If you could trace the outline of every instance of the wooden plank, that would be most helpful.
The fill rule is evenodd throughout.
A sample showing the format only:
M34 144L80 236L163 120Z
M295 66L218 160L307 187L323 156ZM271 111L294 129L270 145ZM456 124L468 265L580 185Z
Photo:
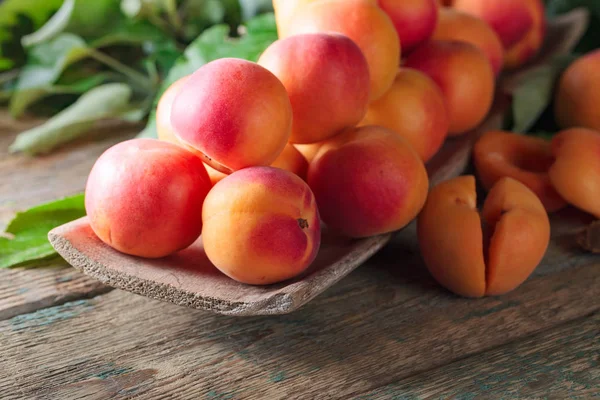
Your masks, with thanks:
M83 191L88 173L98 156L109 147L118 142L131 137L137 132L138 128L118 129L109 125L90 132L88 140L75 143L46 156L34 157L8 154L8 147L17 133L41 122L36 120L22 122L12 121L4 110L0 115L0 185L0 229L3 229L16 212L37 204ZM19 314L81 298L85 298L106 292L109 288L92 279L76 272L60 259L49 260L45 266L34 269L0 269L0 319L9 318Z
M236 318L215 315L152 300L116 290L104 295L18 316L0 323L0 342L5 376L0 378L0 392L23 398L39 397L52 399L85 398L92 399L142 397L146 399L183 398L232 398L267 399L347 398L516 340L599 311L600 280L599 265L573 266L546 266L516 291L502 297L471 300L456 297L438 287L423 268L411 261L411 253L392 246L313 302L293 314L268 317Z
M596 314L576 320L546 332L495 349L418 375L354 397L359 400L400 399L439 399L454 398L475 399L519 398L536 399L541 398L564 399L587 399L600 396L600 314Z

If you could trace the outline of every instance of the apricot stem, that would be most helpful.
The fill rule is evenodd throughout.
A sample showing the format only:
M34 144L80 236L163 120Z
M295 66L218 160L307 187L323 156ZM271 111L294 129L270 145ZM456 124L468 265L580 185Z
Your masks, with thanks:
M309 228L309 225L307 220L306 219L298 218L297 221L300 228L303 229Z

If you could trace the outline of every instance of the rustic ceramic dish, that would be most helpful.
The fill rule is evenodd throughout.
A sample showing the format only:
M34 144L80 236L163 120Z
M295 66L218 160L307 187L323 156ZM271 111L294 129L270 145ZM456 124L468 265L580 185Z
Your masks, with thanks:
M219 272L207 259L200 240L189 248L175 255L156 260L149 260L125 255L114 250L100 241L92 231L85 217L52 230L49 234L50 241L59 254L78 270L108 285L152 298L217 313L241 316L288 313L300 307L350 273L389 242L391 234L359 240L349 240L336 237L324 232L322 247L316 260L309 270L300 277L278 284L261 287L237 283ZM579 40L585 31L589 17L585 10L575 10L549 23L546 43L537 60L518 72L506 74L501 77L498 93L491 113L481 127L458 138L448 140L444 147L428 165L431 183L434 184L461 174L467 166L474 141L486 130L501 128L504 113L510 105L510 93L523 74L538 64L555 56L569 52Z

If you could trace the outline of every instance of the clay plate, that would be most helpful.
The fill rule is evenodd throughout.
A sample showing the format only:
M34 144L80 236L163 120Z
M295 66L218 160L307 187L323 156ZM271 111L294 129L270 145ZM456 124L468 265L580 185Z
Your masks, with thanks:
M189 248L174 255L156 260L149 260L125 255L114 250L100 241L91 230L86 217L53 229L49 234L49 240L60 255L76 269L108 285L152 298L181 305L223 314L242 316L288 313L300 307L350 273L388 243L392 239L392 234L357 240L343 239L324 232L322 246L315 262L302 276L282 283L261 287L241 284L220 273L207 259L200 240ZM474 141L486 130L501 128L504 113L510 105L510 92L523 73L551 57L569 52L584 33L589 18L585 10L574 10L549 24L546 44L535 62L516 73L506 75L501 78L497 97L489 117L479 128L458 138L448 140L444 147L427 166L432 184L460 175L467 166Z

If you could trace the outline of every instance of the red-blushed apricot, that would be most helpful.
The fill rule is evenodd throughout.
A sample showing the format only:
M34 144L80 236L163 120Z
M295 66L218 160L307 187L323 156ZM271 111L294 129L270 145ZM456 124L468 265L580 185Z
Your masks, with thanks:
M351 129L323 143L318 153L309 165L308 182L314 192L323 222L337 232L350 237L366 237L391 232L402 228L415 218L423 205L428 192L428 178L423 162L410 144L395 133L385 128L376 126L364 127Z
M555 114L558 124L563 128L586 127L600 132L600 112L598 112L597 106L600 102L600 50L596 50L585 55L577 60L568 67L562 75L559 81L558 88L555 97Z
M158 139L176 144L180 144L178 139L175 136L171 122L171 111L174 100L179 91L188 78L188 75L176 81L172 84L169 87L162 95L157 105L156 114L156 124Z
M560 132L552 138L551 146L555 161L549 170L549 177L554 187L565 200L576 207L600 218L600 132L584 128L573 128Z
M294 146L304 157L307 161L309 163L313 160L316 155L322 144L322 142L317 142L319 143L307 144L295 144Z
M291 172L295 174L304 180L306 180L306 177L308 169L308 163L304 156L291 144L288 144L278 158L270 166L278 168Z
M496 76L501 72L504 62L504 48L498 36L492 28L483 20L469 14L450 8L440 8L438 24L432 38L434 40L467 42L477 47L486 55L490 62Z
M478 140L474 147L473 157L478 176L483 186L489 191L502 177L510 177L524 184L536 194L548 212L558 211L566 206L566 202L555 190L548 175L548 170L554 161L549 141L539 138L500 131L489 131Z
M192 244L200 235L202 228L202 205L212 185L202 162L197 156L177 145L153 139L133 139L115 145L102 154L94 165L87 181L85 196L85 206L92 229L101 240L118 251L132 255L150 258L162 257L183 249Z
M337 32L347 36L355 42L362 51L368 63L370 75L370 100L374 100L382 96L389 88L393 82L401 58L400 42L395 28L387 14L380 9L374 0L321 0L300 6L296 9L286 33L291 36L304 33Z
M416 70L407 68L401 68L392 86L384 96L370 104L367 114L360 125L377 125L385 127L393 131L408 141L417 152L423 161L427 161L436 154L442 145L448 133L449 123L444 97L436 83L426 75Z
M227 173L251 166L271 164L279 155L287 143L291 131L292 119L292 110L290 101L284 86L272 73L260 65L240 59L224 58L206 64L191 75L183 85L175 97L171 112L171 122L179 141L205 157L203 161L220 171Z
M450 121L449 135L459 135L475 128L483 121L491 108L494 96L495 84L495 77L491 64L485 55L476 47L468 43L453 41L432 41L421 46L408 57L404 66L422 71L433 79L440 87L444 96Z
M202 239L207 256L216 267L231 278L243 283L260 285L275 283L295 277L307 269L315 258L320 246L320 220L314 196L307 184L295 174L274 167L251 167L233 173L215 185L204 202Z
M398 33L403 52L408 54L421 44L429 40L436 26L438 19L438 6L435 0L377 0L379 5L388 15L391 19Z
M550 226L548 217L541 203L534 193L521 183L508 177L500 179L493 187L485 201L481 215L478 211L474 176L462 176L439 184L432 189L418 220L417 227L419 244L424 261L433 277L448 290L465 297L481 297L485 295L499 295L511 291L524 282L542 260L550 240Z
M454 8L471 14L484 20L495 30L503 44L505 51L505 64L507 68L515 68L530 60L542 46L546 30L546 21L544 5L541 0L506 0L500 1L478 0L456 0L452 3Z
M317 33L296 35L274 42L261 56L258 63L269 70L280 79L287 91L291 101L293 112L293 119L290 143L313 143L327 139L347 128L357 125L365 115L368 105L370 85L369 66L360 48L348 37L340 34Z

